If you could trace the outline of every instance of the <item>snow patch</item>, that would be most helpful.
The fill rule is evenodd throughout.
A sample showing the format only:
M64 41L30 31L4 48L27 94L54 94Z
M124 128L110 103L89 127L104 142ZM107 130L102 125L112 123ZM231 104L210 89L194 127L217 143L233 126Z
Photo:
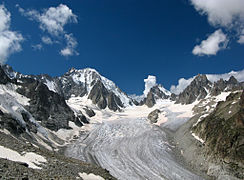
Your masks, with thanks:
M0 158L7 159L11 161L18 162L27 163L29 168L38 169L43 169L40 167L36 165L41 165L42 163L46 163L47 161L44 157L33 152L27 152L22 154L24 155L21 155L16 151L10 149L3 146L0 146Z
M92 174L93 173L88 174L83 172L84 173L79 173L79 176L84 180L106 180L100 176Z
M47 78L45 83L44 83L48 88L50 91L57 92L56 88L56 84L52 81L49 81Z
M203 144L205 143L204 140L199 137L194 133L191 133L194 138L199 141Z
M57 137L65 141L67 141L71 139L75 136L79 137L77 136L79 136L79 132L81 131L82 127L80 127L76 126L74 122L69 121L69 126L73 129L69 130L65 129L59 129L57 132L53 132Z

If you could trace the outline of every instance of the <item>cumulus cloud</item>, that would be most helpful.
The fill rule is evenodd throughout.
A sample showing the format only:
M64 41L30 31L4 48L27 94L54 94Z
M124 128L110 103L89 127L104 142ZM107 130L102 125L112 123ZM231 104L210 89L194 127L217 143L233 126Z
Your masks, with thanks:
M80 54L74 49L76 48L78 44L76 40L73 36L73 35L68 33L64 30L64 26L69 23L77 23L77 17L72 11L69 7L63 4L58 5L60 6L55 7L51 7L42 11L41 13L38 11L33 9L29 10L26 10L17 5L17 7L20 13L25 16L29 19L40 23L39 28L44 31L42 32L47 32L52 38L48 36L43 36L41 39L44 44L50 45L58 42L59 44L62 38L66 43L66 47L63 48L60 52L61 55L66 56L71 56Z
M150 89L156 85L157 85L156 81L156 77L151 75L149 75L147 79L144 79L145 85L145 89L143 93L144 93L145 97L146 97L150 90Z
M36 10L25 10L22 8L18 6L17 6L19 10L23 15L28 17L29 19L38 21L40 24L40 28L44 31L46 31L53 35L57 36L64 33L64 26L69 23L77 23L77 17L68 6L61 4L57 7L49 7L51 8L45 10L41 13L40 13Z
M13 31L10 30L11 16L10 12L6 9L4 5L0 5L0 64L2 64L6 62L10 54L21 51L21 47L20 42L23 41L23 38L21 34L17 32Z
M63 49L60 51L60 54L67 57L67 56L78 55L78 53L75 49L77 45L77 41L76 40L73 36L72 34L65 34L65 38L67 43L67 46Z
M220 74L206 74L207 77L209 81L211 81L213 83L221 79L227 80L232 76L233 76L240 82L244 82L244 70L240 70L242 71L232 71L228 73ZM177 86L173 85L171 86L170 91L173 93L178 95L179 94L184 91L185 88L193 81L196 76L195 76L188 79L184 79L184 78L179 79L178 84Z
M221 27L226 30L229 34L227 35L231 37L233 33L234 33L237 38L238 36L237 42L243 45L244 41L244 1L242 0L191 0L192 4L199 13L208 17L208 21L212 26L217 27Z
M242 24L243 26L244 18L244 10L243 12L244 6L244 1L242 0L191 0L192 3L197 11L208 16L208 22L215 26L218 25L227 27L232 26L232 27L238 25Z
M205 40L202 41L200 45L196 45L193 50L192 53L195 55L200 55L198 56L207 55L216 55L219 50L224 49L226 48L228 43L228 39L226 35L223 33L221 29L217 30L212 34Z

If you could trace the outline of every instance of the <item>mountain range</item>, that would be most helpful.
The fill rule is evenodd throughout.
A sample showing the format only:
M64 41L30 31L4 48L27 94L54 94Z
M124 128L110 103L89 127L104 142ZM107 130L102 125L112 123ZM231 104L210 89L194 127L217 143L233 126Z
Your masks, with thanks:
M211 81L208 79L209 75L200 74L196 75L182 91L176 94L167 90L161 85L154 82L144 94L140 96L129 96L118 87L115 83L99 74L96 70L89 68L78 70L73 68L63 75L59 77L52 77L48 75L24 75L14 71L9 65L2 65L0 69L0 128L2 133L11 135L21 141L29 141L33 146L42 147L45 149L54 150L65 143L57 134L60 130L71 130L75 127L80 127L90 123L92 117L96 116L97 112L109 111L114 112L122 112L127 108L141 106L147 106L149 109L159 105L161 102L168 101L182 105L190 105L227 92L241 92L244 88L244 82L239 82L234 74L227 79L217 78L213 81L213 76L211 76ZM218 104L213 112L207 117L206 121L202 121L196 126L192 130L207 142L211 148L208 152L214 149L216 153L223 152L220 146L216 150L214 144L223 137L218 134L214 136L220 138L213 140L208 140L213 133L210 128L205 129L206 123L212 119L216 118L216 114L224 104ZM240 115L236 118L242 131L232 132L233 136L239 137L238 144L233 145L232 152L238 149L243 149L243 103L238 112ZM82 107L78 110L69 104L69 100L75 99L79 99ZM225 127L222 123L211 125L215 129L221 129L224 127L228 131L230 127ZM157 110L155 115L150 115L155 119L152 121L156 122L161 111ZM107 173L102 170L98 170L105 179L106 177L113 178ZM231 157L238 161L244 154L233 155L233 152ZM224 140L228 142L228 135ZM242 136L237 136L238 132ZM243 101L243 94L241 99Z

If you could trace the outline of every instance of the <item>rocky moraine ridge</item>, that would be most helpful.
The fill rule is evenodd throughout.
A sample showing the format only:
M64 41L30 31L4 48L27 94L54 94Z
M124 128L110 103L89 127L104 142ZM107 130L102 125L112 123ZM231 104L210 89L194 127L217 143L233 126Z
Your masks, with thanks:
M41 165L42 170L34 170L28 167L28 164L10 161L5 159L1 159L0 174L1 178L11 177L11 170L13 172L12 177L17 178L26 178L35 179L38 177L45 179L51 178L72 179L81 178L78 173L92 173L100 176L106 179L114 179L106 170L83 162L65 157L61 154L62 147L66 145L66 141L57 135L58 130L72 130L74 126L81 127L89 123L91 118L95 117L97 111L109 110L113 112L119 112L128 107L141 106L145 105L149 108L153 108L159 101L166 100L185 105L191 104L197 101L204 101L209 97L214 97L224 92L237 92L229 95L225 102L220 102L213 111L200 122L194 126L203 111L198 109L198 113L192 119L187 122L189 126L185 131L197 134L205 143L203 151L206 157L213 157L217 161L221 159L233 166L237 172L234 176L240 178L244 177L242 172L243 164L243 141L244 137L243 126L243 92L241 96L240 91L244 89L244 82L238 82L233 75L227 80L220 79L215 82L209 81L206 75L197 75L185 89L179 94L174 94L166 90L160 85L156 85L150 89L146 96L139 101L130 97L116 86L113 82L102 76L96 70L88 68L81 70L71 69L61 77L51 77L47 75L24 75L15 71L8 65L0 66L0 136L1 140L0 146L6 147L22 154L30 151L45 156L48 162ZM78 111L67 105L68 99L77 98L88 100L94 105L94 109L83 104L82 109ZM156 109L148 117L152 123L156 123L161 111ZM63 165L67 170L63 171ZM186 124L181 127L188 126Z

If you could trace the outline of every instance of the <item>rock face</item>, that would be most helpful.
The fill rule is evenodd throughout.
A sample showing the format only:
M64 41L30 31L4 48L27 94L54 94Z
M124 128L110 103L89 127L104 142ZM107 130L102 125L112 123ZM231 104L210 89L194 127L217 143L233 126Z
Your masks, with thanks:
M80 70L77 70L73 68L71 69L61 77L55 77L53 78L47 75L30 76L26 76L19 73L13 71L11 67L6 65L4 68L5 72L12 78L20 79L24 77L34 79L39 81L46 85L49 89L49 90L57 93L62 96L67 100L72 96L80 97L87 96L95 104L101 109L105 109L107 106L111 110L115 111L119 110L124 107L134 104L133 100L130 98L123 92L111 81L100 75L96 70L88 68Z
M232 171L236 173L240 178L241 174L238 172L244 172L244 126L244 91L241 93L233 93L228 96L225 101L219 102L214 111L195 126L192 129L192 131L205 141L205 145L206 153L216 159L222 160L233 168ZM241 178L244 178L243 173Z
M166 93L169 94L166 92L165 92L161 85L157 85L153 87L152 87L147 95L146 99L145 97L144 100L139 104L141 105L145 104L146 105L149 107L153 107L156 103L156 100L161 99L167 99L171 96L170 95L166 95Z
M0 84L6 84L10 82L12 82L12 80L8 77L0 65Z
M244 88L244 84L243 83L239 83L235 78L236 77L231 76L229 80L227 81L226 81L222 79L221 79L214 83L213 88L211 90L211 95L215 96L220 94L221 92L226 91L231 91L240 90Z
M41 121L41 124L49 129L57 131L58 129L63 128L69 128L68 123L68 121L72 121L75 122L75 117L73 112L66 103L64 98L58 94L54 92L49 90L46 85L36 80L27 78L22 78L21 81L23 82L22 87L18 88L17 92L25 96L30 99L30 104L27 108L27 109L33 116L37 121Z
M221 92L230 91L240 90L244 88L244 83L241 83L236 80L232 75L228 81L221 79L216 82L213 83L208 80L206 75L202 75L198 74L195 78L185 90L177 96L178 95L171 94L171 100L176 100L176 103L186 104L190 104L197 100L200 100L205 98L208 94L214 96L218 96Z
M181 93L179 95L176 99L176 103L189 104L193 103L194 101L198 99L199 100L204 98L207 96L208 92L211 88L212 83L207 79L206 75L200 75L200 74L195 77L195 78L185 90Z

